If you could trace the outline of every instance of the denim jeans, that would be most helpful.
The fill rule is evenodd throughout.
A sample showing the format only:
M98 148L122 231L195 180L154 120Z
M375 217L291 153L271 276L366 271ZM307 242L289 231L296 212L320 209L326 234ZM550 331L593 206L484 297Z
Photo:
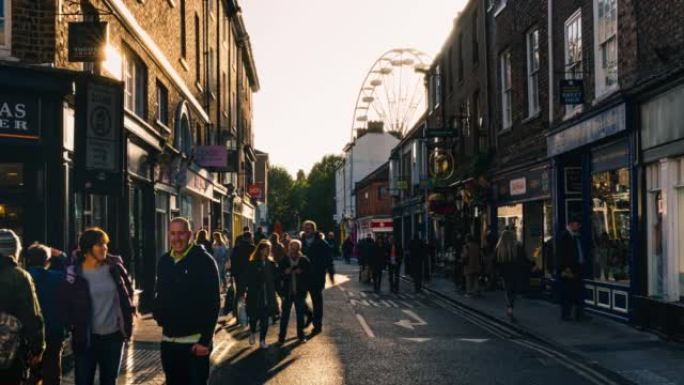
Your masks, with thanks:
M75 362L75 385L93 385L96 368L99 367L100 379L100 385L116 385L116 381L119 373L124 343L123 336L118 332L106 335L92 335L90 345L86 351L74 354Z
M168 342L161 342L161 356L162 366L165 373L166 381L166 385L206 385L209 374L209 355L200 357L195 355L191 351L193 344L188 344Z

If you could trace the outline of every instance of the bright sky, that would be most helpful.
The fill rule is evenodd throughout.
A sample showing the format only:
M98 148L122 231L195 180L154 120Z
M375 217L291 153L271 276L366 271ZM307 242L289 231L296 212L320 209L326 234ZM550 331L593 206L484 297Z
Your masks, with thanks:
M455 17L465 4L465 0L242 0L241 5L246 26L251 38L261 89L254 97L254 128L256 149L270 153L270 164L284 166L294 176L299 168L309 173L311 167L326 154L341 154L344 146L350 139L352 116L361 83L373 63L386 51L393 48L415 48L434 56L440 49L450 31Z

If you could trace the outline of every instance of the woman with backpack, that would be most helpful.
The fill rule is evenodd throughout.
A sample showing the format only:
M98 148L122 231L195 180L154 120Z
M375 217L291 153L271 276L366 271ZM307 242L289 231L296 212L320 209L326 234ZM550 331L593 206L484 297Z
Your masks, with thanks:
M100 228L94 227L86 230L80 235L76 264L67 268L67 280L64 310L67 327L72 331L72 347L75 363L75 385L93 385L95 372L99 366L100 385L115 385L119 372L124 344L132 335L134 310L133 301L133 290L130 278L124 266L121 257L108 254L109 235Z

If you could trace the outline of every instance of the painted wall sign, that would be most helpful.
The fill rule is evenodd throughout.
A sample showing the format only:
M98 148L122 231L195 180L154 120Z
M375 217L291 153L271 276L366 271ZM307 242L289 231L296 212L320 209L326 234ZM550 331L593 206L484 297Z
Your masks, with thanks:
M40 138L39 120L40 116L40 102L39 98L22 97L18 95L14 95L0 94L0 137L8 138L36 140Z
M510 195L513 196L523 195L526 194L527 190L527 182L525 177L520 177L522 178L518 178L510 180Z
M626 107L624 103L619 105L558 132L552 134L547 137L547 152L548 156L556 156L615 134L626 130Z

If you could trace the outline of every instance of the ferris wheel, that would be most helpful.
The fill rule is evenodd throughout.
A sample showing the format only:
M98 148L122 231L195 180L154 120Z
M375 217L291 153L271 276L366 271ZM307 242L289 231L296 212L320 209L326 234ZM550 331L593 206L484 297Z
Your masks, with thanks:
M367 74L359 91L353 115L351 135L353 139L358 129L368 128L368 122L382 122L384 131L397 132L402 136L409 130L425 109L425 92L423 75L432 61L430 56L418 50L410 48L397 48L385 52L380 58L376 60Z

